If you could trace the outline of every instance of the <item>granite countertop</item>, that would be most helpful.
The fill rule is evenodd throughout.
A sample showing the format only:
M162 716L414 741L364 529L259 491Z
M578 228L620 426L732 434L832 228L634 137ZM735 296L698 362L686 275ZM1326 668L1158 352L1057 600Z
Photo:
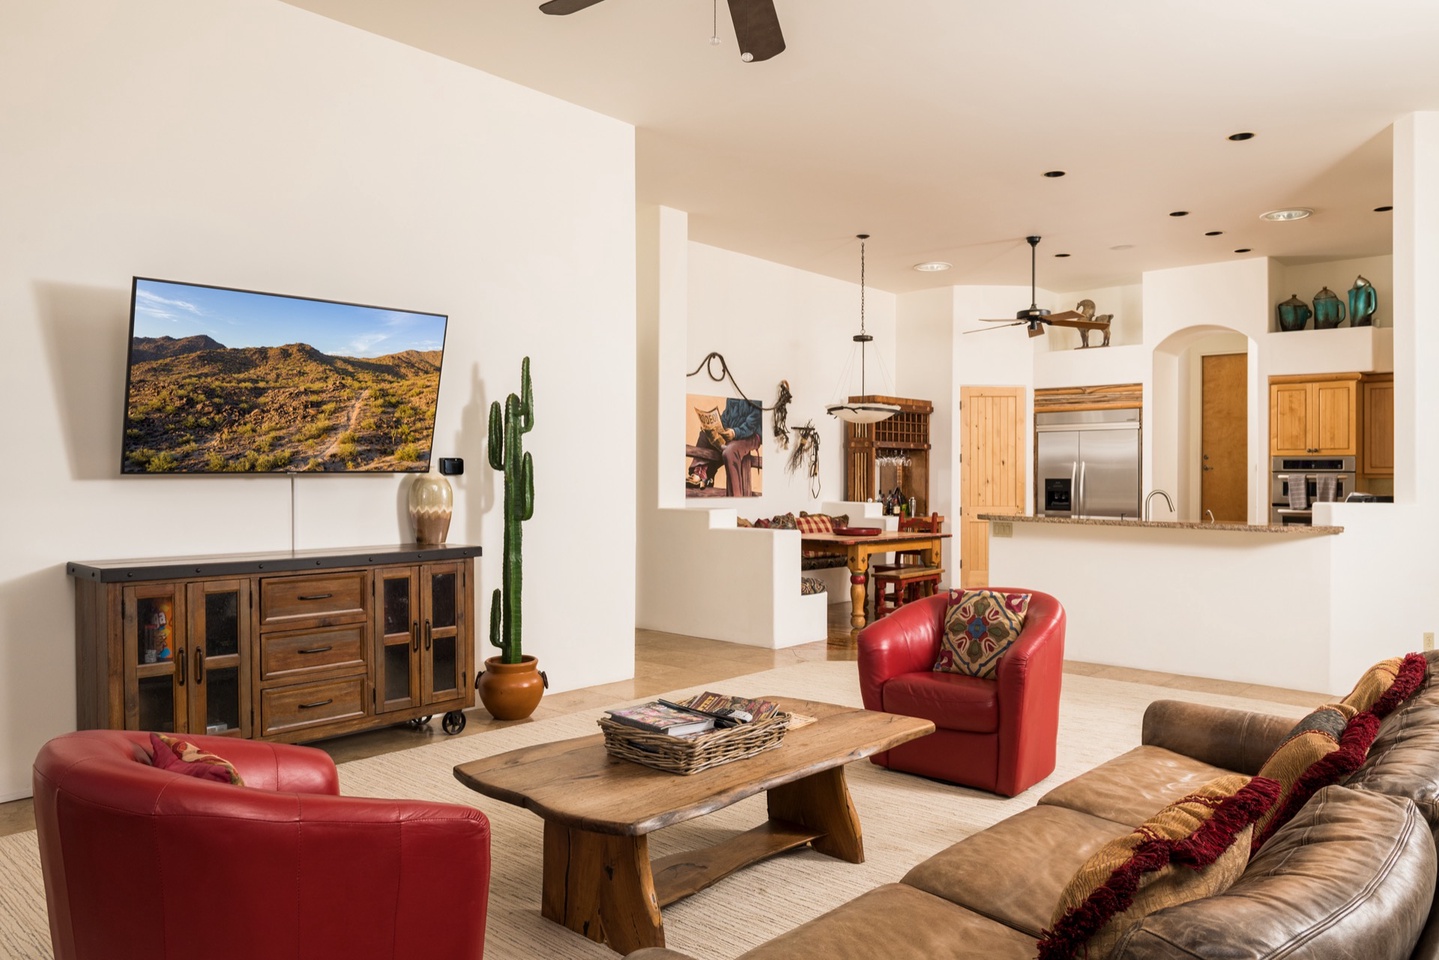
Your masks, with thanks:
M1104 526L1131 529L1147 529L1151 528L1252 533L1286 535L1333 535L1343 532L1343 526L1257 525L1244 523L1224 522L1164 521L1121 520L1110 518L1080 518L1040 517L1024 515L1007 515L979 514L976 519L989 521L1077 526Z

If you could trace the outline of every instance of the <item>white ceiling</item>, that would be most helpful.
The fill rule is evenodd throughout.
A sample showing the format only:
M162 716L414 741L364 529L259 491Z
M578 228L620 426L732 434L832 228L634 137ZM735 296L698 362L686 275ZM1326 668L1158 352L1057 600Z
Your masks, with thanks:
M740 62L725 1L718 0L719 46L710 45L712 0L609 0L564 18L542 15L533 0L290 0L294 5L475 67L636 125L639 199L688 210L691 239L834 277L857 280L859 232L868 232L868 283L894 293L951 284L1029 283L1028 234L1039 234L1039 284L1058 293L1139 281L1141 271L1248 256L1325 260L1389 253L1391 214L1372 212L1391 199L1391 123L1410 111L1439 109L1439 8L1435 0L1005 0L775 0L788 49L765 63ZM1295 205L1315 208L1311 219L1288 224L1260 222L1264 210ZM910 265L932 259L952 261L949 273L920 274ZM1239 130L1258 134L1246 143L1226 139Z

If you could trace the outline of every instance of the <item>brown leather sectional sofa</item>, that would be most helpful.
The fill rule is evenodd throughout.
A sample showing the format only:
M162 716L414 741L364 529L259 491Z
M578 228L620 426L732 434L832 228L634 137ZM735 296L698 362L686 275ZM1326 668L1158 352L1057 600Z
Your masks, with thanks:
M1295 722L1291 719L1170 701L1156 701L1146 710L1140 746L1048 792L1037 805L955 844L911 869L900 882L880 887L744 954L740 960L1017 960L1033 958L1062 888L1091 853L1212 778L1230 772L1254 774ZM1276 958L1287 960L1439 960L1439 919L1431 918L1436 884L1436 831L1439 821L1439 655L1430 653L1430 678L1416 695L1385 719L1364 764L1343 782L1323 788L1258 851L1237 883L1221 894L1157 911L1133 928L1109 956L1126 960ZM632 952L628 960L688 960L666 948Z

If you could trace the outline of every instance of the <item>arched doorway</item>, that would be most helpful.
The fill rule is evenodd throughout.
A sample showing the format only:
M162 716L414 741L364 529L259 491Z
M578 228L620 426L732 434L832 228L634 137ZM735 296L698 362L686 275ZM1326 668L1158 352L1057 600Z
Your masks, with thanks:
M1178 517L1182 520L1252 522L1256 501L1254 478L1263 472L1262 453L1258 451L1257 363L1252 341L1243 333L1218 325L1202 325L1176 331L1157 346L1153 355L1151 477L1155 487L1173 492Z

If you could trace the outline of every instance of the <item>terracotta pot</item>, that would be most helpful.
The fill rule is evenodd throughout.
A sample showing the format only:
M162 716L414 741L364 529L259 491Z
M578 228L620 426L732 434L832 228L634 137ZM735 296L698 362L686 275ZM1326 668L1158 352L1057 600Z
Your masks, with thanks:
M528 718L540 703L548 679L537 669L537 657L525 655L518 664L503 664L498 656L485 659L485 668L479 677L478 690L483 707L497 720L516 720Z

